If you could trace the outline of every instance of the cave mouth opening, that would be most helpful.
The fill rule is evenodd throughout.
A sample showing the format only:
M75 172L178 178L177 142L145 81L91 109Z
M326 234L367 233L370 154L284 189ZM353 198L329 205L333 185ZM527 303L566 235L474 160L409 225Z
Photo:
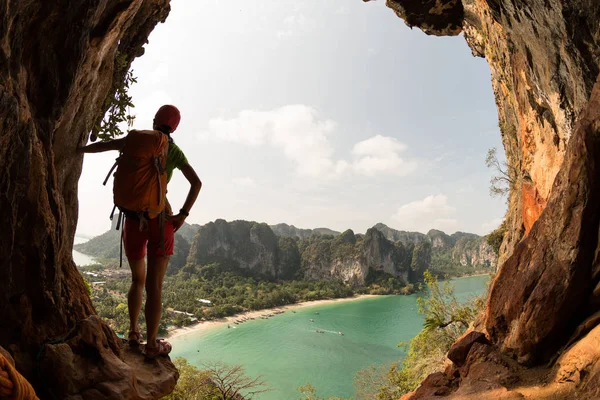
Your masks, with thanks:
M145 55L134 62L133 69L139 81L131 90L137 125L149 127L154 110L163 103L176 102L185 117L174 139L189 151L188 158L213 190L204 190L200 200L206 206L191 218L202 224L217 218L241 218L275 223L284 222L305 228L327 226L340 232L350 228L361 234L380 221L401 230L427 232L431 229L487 234L500 225L506 210L504 200L487 196L491 171L485 168L486 151L496 147L500 167L504 160L489 70L483 59L474 59L463 38L426 36L419 29L408 30L393 13L406 17L393 2L384 3L319 5L315 1L292 11L283 7L234 4L227 6L184 7L174 2L169 19L152 33ZM103 232L108 224L94 211L101 202L110 203L110 189L97 194L89 185L101 176L100 161L87 159L81 179L79 235L88 237ZM175 203L184 201L187 183L176 174L169 193ZM455 10L444 34L456 34L456 18L463 11ZM430 24L429 31L440 28L442 22L407 19L407 24ZM191 54L189 48L199 49Z
M341 201L353 197L348 188L359 187L369 195L365 204L380 200L364 219L387 212L382 200L396 201L392 215L413 201L390 195L392 186L409 177L409 151L417 147L405 138L382 141L388 146L375 146L366 139L392 136L382 125L386 118L402 133L411 129L426 138L427 131L408 126L408 118L397 118L399 112L410 108L395 96L379 103L359 77L374 74L388 82L400 82L396 68L409 66L423 54L384 61L390 70L370 68L365 60L378 57L376 48L343 47L349 54L336 52L334 59L346 62L328 68L328 76L317 72L333 56L318 45L330 43L334 31L344 31L356 43L369 32L357 19L350 30L330 23L314 45L303 48L296 35L310 35L315 27L307 17L285 15L277 20L282 28L252 39L264 46L249 52L247 27L241 23L226 31L217 28L218 18L201 21L217 33L214 37L191 36L181 29L161 39L169 45L151 59L153 92L138 94L141 121L165 100L194 104L185 112L202 117L201 131L179 136L182 146L201 139L204 147L227 148L230 158L214 160L210 154L197 162L220 172L213 178L225 208L231 208L231 199L260 204L252 190L265 193L277 202L268 206L277 218L298 207L300 194L308 192L314 197L302 199L303 210L296 212L299 222L320 210L340 212L335 220L341 224L362 215ZM596 156L585 144L595 143L593 125L599 117L588 109L586 118L575 131L575 122L588 103L596 77L599 9L584 1L552 8L539 2L503 7L500 1L466 2L462 27L470 48L490 62L502 136L509 164L518 166L524 180L511 195L505 253L518 252L507 260L494 284L495 295L489 300L485 324L497 345L508 344L521 361L535 361L541 351L554 351L597 301L591 292L598 279L593 273L598 217L586 195L596 196L597 183L585 180L593 175ZM111 50L118 45L132 59L139 55L148 33L168 15L168 0L149 2L135 2L115 15L95 3L62 12L64 6L31 1L25 8L16 3L3 14L10 23L0 26L3 42L1 76L6 83L0 104L2 125L7 128L1 161L8 172L0 178L0 186L11 196L3 198L2 219L11 222L5 226L2 247L7 255L0 272L3 329L0 340L15 351L17 367L31 377L39 345L68 332L73 324L94 313L85 288L73 265L70 251L77 218L77 188L82 158L71 156L74 145L86 137L113 79ZM302 132L317 132L308 140L295 142L270 132L291 110L302 115ZM167 66L161 61L192 52L200 57L216 46L232 50L237 42L238 55L247 50L246 57L229 60L220 52L190 73L188 59ZM278 161L285 176L305 176L297 185L255 179L260 175L252 167L268 165L266 161ZM400 5L454 4L458 1L387 1L410 24L426 29L427 22ZM82 209L81 227L93 229L105 223L82 216L97 215L110 204L110 195L102 194L85 202L98 206L89 213ZM270 69L267 77L254 73L240 78L238 71L260 72L264 49L280 49L279 58L289 63ZM192 78L203 90L188 90L171 97L160 82L167 74L189 89ZM335 192L341 195L334 208L322 202L323 195L341 173L352 174ZM87 173L79 184L80 192L96 192L98 179ZM243 136L228 129L244 119L266 129L245 130ZM107 27L111 34L82 42L94 25ZM372 173L400 166L405 169L378 182ZM255 30L264 34L267 20L259 7L252 17L264 25ZM266 96L250 110L244 110L252 93ZM352 140L344 145L332 144L331 137L340 132ZM33 46L62 57L31 57ZM237 87L234 91L213 77L222 72ZM408 106L423 99L422 90L411 89ZM426 80L411 79L392 92L398 93ZM450 135L438 143L442 148L455 142L473 146ZM463 103L465 90L454 90L451 105ZM443 213L451 213L454 206L432 197ZM294 104L281 100L275 88L294 95ZM380 38L386 42L400 37L386 33L382 18ZM437 107L419 125L439 117L443 107ZM343 120L342 116L365 117L366 123ZM316 59L299 70L296 59ZM311 96L309 89L316 85L328 89ZM226 13L241 22L239 10L228 9ZM345 5L326 15L346 15ZM191 101L198 92L205 94L204 103ZM464 70L445 81L456 82L465 75ZM206 112L213 103L222 105L212 115ZM243 160L244 169L230 168L236 160ZM219 203L206 192L206 205ZM115 18L115 24L97 23L104 18ZM233 98L231 106L222 107L224 97ZM111 330L98 321L106 338ZM223 171L247 171L240 177ZM515 246L527 232L526 245ZM363 89L359 96L350 94L349 89ZM253 219L264 219L256 207ZM599 110L597 93L591 106ZM186 15L199 21L200 12ZM362 99L358 107L349 105L357 98ZM299 157L297 148L312 156ZM325 171L325 184L316 172ZM450 223L453 218L447 215L441 222ZM317 143L321 152L309 151ZM440 76L430 72L430 81ZM582 213L572 213L575 204ZM565 156L567 141L571 152Z

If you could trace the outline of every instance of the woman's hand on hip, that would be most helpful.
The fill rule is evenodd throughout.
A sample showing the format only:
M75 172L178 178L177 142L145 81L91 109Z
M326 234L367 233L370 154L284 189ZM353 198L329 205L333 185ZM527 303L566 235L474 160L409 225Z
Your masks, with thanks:
M180 213L170 217L169 220L172 224L175 232L182 226L185 221L186 217L184 214Z

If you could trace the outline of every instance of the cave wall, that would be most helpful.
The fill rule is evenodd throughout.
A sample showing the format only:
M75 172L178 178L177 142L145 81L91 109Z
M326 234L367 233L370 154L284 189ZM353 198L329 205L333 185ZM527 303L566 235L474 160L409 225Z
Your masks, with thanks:
M474 55L486 58L490 66L492 86L496 100L503 143L513 181L507 215L507 233L502 244L499 271L493 285L485 317L485 327L491 340L524 363L540 362L548 358L564 344L577 325L597 310L598 275L598 239L597 193L600 182L597 178L598 148L598 101L589 102L600 68L600 8L595 0L560 1L556 0L427 0L387 0L387 4L409 25L423 29L425 33L436 35L456 35L462 32Z
M546 206L554 180L563 162L567 144L572 135L575 122L588 101L593 86L600 69L600 51L598 44L600 40L600 7L592 0L578 0L567 2L555 0L429 0L387 0L387 5L410 26L422 29L425 33L435 35L457 35L462 32L475 57L485 57L490 66L492 85L498 109L498 116L505 152L513 179L507 216L508 233L502 245L500 262L505 261L522 237L528 233Z
M503 243L501 261L506 260L522 237L529 232L546 206L554 180L563 162L567 144L573 133L575 122L588 101L599 70L600 54L597 46L600 38L599 9L591 0L566 2L553 0L506 1L492 0L464 0L463 5L465 10L463 27L464 35L474 54L485 57L490 66L493 89L498 109L499 124L508 163L514 179L507 216L509 232Z
M126 71L115 71L115 58L117 51L125 56L129 63L142 54L148 35L158 22L164 21L169 11L169 0L97 0L68 1L27 0L19 1L1 0L0 5L0 171L0 220L3 224L0 235L0 346L10 350L20 371L34 381L35 358L41 344L67 332L78 322L95 313L81 277L74 265L71 253L78 215L77 184L81 171L83 157L74 152L77 146L86 142L91 129L103 112L103 104L112 86L113 78L120 79Z

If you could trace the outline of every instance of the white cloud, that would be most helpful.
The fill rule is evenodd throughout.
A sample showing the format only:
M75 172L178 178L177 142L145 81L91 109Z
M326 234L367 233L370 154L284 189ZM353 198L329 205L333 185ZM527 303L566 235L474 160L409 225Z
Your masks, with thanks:
M503 218L497 218L490 221L486 222L481 225L482 233L482 234L486 235L490 233L499 227L503 220Z
M337 178L352 171L359 175L370 176L381 174L408 175L416 170L416 162L403 160L398 154L406 149L406 145L394 138L378 135L355 144L352 149L352 161L334 159L330 137L336 133L337 123L333 120L322 118L313 107L301 105L289 105L268 111L245 110L240 112L237 117L229 119L221 118L211 119L208 124L208 132L199 133L199 139L215 138L222 141L237 143L254 147L269 145L282 151L286 158L294 162L297 173L301 176L328 178Z
M209 121L208 133L201 134L199 138L214 137L220 140L252 146L267 144L282 150L285 156L296 164L296 169L299 175L315 177L333 177L338 176L345 172L348 167L348 163L344 161L336 161L332 159L333 151L328 138L334 133L337 125L334 121L321 118L316 110L305 105L288 105L269 111L246 110L239 113L237 117L232 119L217 118Z
M421 200L411 202L401 206L393 216L394 219L400 223L399 229L406 230L413 230L422 232L426 232L430 229L439 229L451 233L458 225L458 221L453 217L456 212L455 208L449 205L447 196L440 194L438 195L430 195Z
M368 176L371 176L382 173L390 173L400 175L407 175L415 171L417 166L415 161L406 161L401 158L399 154L407 149L406 145L394 138L378 135L355 144L352 150L354 158L354 169L357 173Z

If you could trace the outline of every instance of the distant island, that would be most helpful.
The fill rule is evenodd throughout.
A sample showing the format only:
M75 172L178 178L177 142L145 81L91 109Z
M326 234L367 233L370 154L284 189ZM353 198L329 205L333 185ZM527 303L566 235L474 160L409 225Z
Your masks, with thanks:
M164 320L163 333L170 327L187 325L199 320L215 319L247 311L275 307L304 301L348 297L358 294L407 294L415 291L426 269L441 277L456 277L496 271L497 252L487 242L487 238L468 233L457 232L450 235L438 230L431 230L426 234L396 230L381 223L375 225L364 234L356 234L351 230L340 232L325 228L302 229L286 224L268 225L264 223L240 220L229 222L219 219L202 226L186 224L175 234L175 252L171 259L164 286L164 299L167 316ZM129 284L129 268L118 269L120 233L113 229L84 243L75 245L74 249L97 260L97 264L79 267L89 284L98 313L105 318L120 332L126 329L127 322L125 294ZM209 299L210 305L196 299Z

